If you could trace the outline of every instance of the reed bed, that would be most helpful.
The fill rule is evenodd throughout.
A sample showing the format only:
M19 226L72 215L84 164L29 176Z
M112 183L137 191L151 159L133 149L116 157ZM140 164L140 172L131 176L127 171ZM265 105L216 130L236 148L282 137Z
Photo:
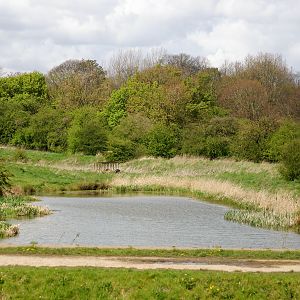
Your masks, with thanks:
M46 215L50 214L50 210L46 207L45 207L34 205L27 203L28 199L30 199L31 198L20 196L8 196L0 199L0 217L3 219L9 218L28 217L33 217Z
M267 209L271 210L275 213L294 213L300 210L300 205L299 200L294 198L292 194L285 192L280 192L273 194L263 191L259 191L247 190L239 186L232 183L213 179L199 178L196 179L190 178L162 177L158 176L139 176L137 177L117 177L113 179L112 184L114 186L136 187L138 189L149 186L155 186L163 188L186 189L193 193L194 192L201 192L214 195L216 199L229 198L238 203L251 204L263 209Z
M230 212L225 216L227 220L248 224L253 226L278 229L296 228L298 232L299 223L298 213L300 210L300 204L299 199L295 198L291 193L285 192L278 192L274 194L264 191L248 190L232 183L215 179L205 178L189 178L153 176L124 176L113 178L112 185L124 190L128 189L135 190L156 190L165 189L182 191L186 190L192 195L197 195L197 193L203 193L213 197L214 201L224 202L223 199L229 199L239 207L248 208L245 210L234 210Z
M48 207L44 207L31 204L27 202L33 199L29 197L19 196L14 196L10 195L5 197L0 198L0 219L1 217L0 226L0 238L5 238L14 236L19 233L19 225L12 225L4 221L7 219L26 217L37 217L47 215L51 213Z
M231 210L226 212L224 218L229 221L247 224L254 227L260 227L273 229L277 230L278 229L284 229L288 230L294 227L298 222L299 218L298 214L293 214L289 213L283 214L275 214L274 212L267 210L256 211L242 210Z

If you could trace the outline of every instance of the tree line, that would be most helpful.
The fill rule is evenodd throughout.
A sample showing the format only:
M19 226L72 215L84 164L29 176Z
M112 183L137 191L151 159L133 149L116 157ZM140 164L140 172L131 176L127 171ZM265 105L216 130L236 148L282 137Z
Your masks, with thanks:
M170 55L161 50L142 55L141 52L129 50L120 52L113 56L105 69L94 60L69 60L53 68L46 74L35 72L19 74L11 74L0 78L0 143L56 152L79 152L92 155L101 154L108 161L124 161L146 155L169 158L179 154L203 156L213 159L221 157L232 157L254 161L285 162L282 172L288 179L294 179L300 176L300 126L300 79L279 55L261 53L255 56L248 56L242 62L226 63L220 68L212 68L207 59L186 54Z

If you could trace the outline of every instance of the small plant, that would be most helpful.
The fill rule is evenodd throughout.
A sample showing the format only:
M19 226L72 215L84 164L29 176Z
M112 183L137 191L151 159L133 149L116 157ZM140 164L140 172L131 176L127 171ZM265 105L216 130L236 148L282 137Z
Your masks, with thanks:
M37 241L31 241L30 243L31 247L36 247L38 243Z
M17 161L21 161L25 162L28 161L28 158L26 153L24 149L19 148L15 150L14 156L14 160Z

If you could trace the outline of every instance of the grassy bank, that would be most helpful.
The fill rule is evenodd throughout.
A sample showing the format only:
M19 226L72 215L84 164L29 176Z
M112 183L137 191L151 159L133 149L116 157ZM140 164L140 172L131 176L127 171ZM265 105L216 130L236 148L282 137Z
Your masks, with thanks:
M154 257L183 258L201 258L205 257L214 258L247 259L273 259L296 260L300 260L300 250L242 250L234 250L218 248L204 249L182 249L178 248L166 249L142 249L129 247L127 248L107 248L85 247L61 247L57 248L32 245L33 246L11 247L0 247L0 254L11 254L34 255L52 255L75 256L130 256L145 257L149 256Z
M276 164L235 161L230 159L210 160L199 158L177 157L168 160L148 158L135 160L122 164L120 174L108 173L97 173L92 166L99 158L92 156L59 154L36 151L28 151L11 148L0 148L0 157L5 160L7 166L14 175L12 182L16 190L25 193L48 193L68 191L85 191L90 190L120 192L147 191L181 194L209 201L232 206L235 210L228 212L225 217L228 220L248 224L252 226L270 228L278 230L292 230L298 233L300 226L300 181L286 181L280 175Z
M18 225L12 225L4 221L7 219L11 219L22 218L26 217L29 218L46 215L50 213L49 209L45 207L31 205L28 201L32 201L32 198L23 196L8 196L4 197L0 197L0 238L4 238L14 236L19 233L19 229Z
M194 271L147 270L143 271L120 269L71 268L56 268L8 267L0 267L1 299L251 299L299 299L300 295L299 287L300 279L299 274L263 274L233 273Z

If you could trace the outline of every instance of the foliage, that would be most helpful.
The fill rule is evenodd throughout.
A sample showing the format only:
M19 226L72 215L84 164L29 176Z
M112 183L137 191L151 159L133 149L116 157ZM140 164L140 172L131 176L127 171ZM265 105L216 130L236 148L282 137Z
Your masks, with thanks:
M259 162L263 160L267 157L268 146L268 142L271 136L276 129L277 124L273 121L269 119L262 119L257 122L249 121L245 121L241 122L240 127L231 147L232 153L238 158L250 160L255 162Z
M107 161L119 162L123 162L131 159L135 157L136 155L136 147L134 143L127 139L122 139L117 137L111 136L108 143L108 150L105 154L105 157Z
M19 103L13 99L4 99L3 97L0 101L0 143L7 144L11 142L17 132L22 131L24 127L28 126L30 119L30 114L23 110L23 106Z
M49 71L46 78L49 89L50 95L53 100L59 107L66 108L77 108L86 105L93 105L102 106L105 98L110 94L111 89L105 77L105 73L102 67L94 60L68 60Z
M239 159L279 162L283 159L282 154L287 143L299 138L300 94L299 80L280 56L264 53L246 57L243 62L227 63L220 69L209 67L208 61L204 58L191 56L185 53L170 55L161 50L144 57L140 51L128 50L113 57L109 66L109 78L104 69L94 60L68 60L50 70L46 76L38 72L15 74L0 78L0 143L56 152L80 152L93 155L100 152L110 159L123 160L149 154L154 156L173 157L176 153L209 157L211 159L234 156Z
M48 91L44 75L38 72L33 72L31 73L17 74L14 76L4 77L0 78L0 98L8 100L13 99L22 105L22 109L32 114L37 112L40 107L48 102Z
M186 110L188 115L193 119L197 118L204 119L211 116L214 111L213 109L216 103L217 95L216 87L218 80L219 82L220 75L217 69L211 68L213 69L206 69L191 77L186 80L185 83L188 89L189 99L188 103L186 105Z
M150 131L146 137L146 141L145 143L149 154L155 157L159 157L170 158L175 156L178 151L180 147L180 134L179 129L175 125L169 126L162 124L156 124Z
M24 146L28 148L43 150L48 150L56 152L60 152L66 150L67 146L67 128L69 121L69 119L62 110L56 109L46 106L41 109L34 115L30 119L28 126L17 132L13 138L11 144Z
M230 155L230 146L235 135L238 129L237 122L235 119L228 117L215 117L205 124L201 126L197 125L191 125L186 128L183 133L182 152L193 155L202 155L213 159Z
M300 179L300 138L293 140L286 144L282 149L281 157L282 165L280 169L280 173L287 179L289 180L293 180Z
M282 122L280 126L274 133L271 137L268 146L268 151L267 155L269 160L277 162L282 160L282 154L285 146L292 141L300 138L300 125L294 121L290 120L285 120L287 121Z
M98 112L91 107L82 107L74 112L72 121L71 126L68 131L68 150L73 153L77 152L81 152L87 155L94 155L98 153L106 150L107 146L107 136L105 127L103 124L101 117Z

